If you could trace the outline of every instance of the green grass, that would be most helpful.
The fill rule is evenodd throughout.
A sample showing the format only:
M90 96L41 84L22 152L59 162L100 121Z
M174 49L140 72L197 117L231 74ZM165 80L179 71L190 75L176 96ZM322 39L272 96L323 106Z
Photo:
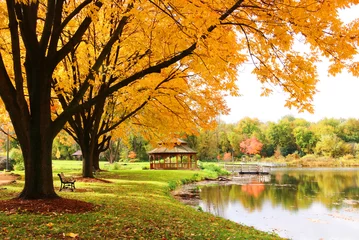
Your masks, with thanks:
M27 213L6 215L6 213L0 213L0 239L57 239L75 233L82 239L281 239L275 235L259 231L251 227L243 226L207 213L196 211L193 207L186 206L174 199L169 193L171 182L177 186L182 183L199 179L208 176L209 172L199 171L182 171L140 170L146 163L138 164L134 163L123 166L133 169L107 171L100 173L100 177L108 180L113 183L88 183L76 182L77 192L58 192L61 197L76 199L93 203L98 206L96 211L82 214L55 214L47 216ZM54 184L57 192L60 183L56 174L60 171L70 175L81 175L81 161L54 161L53 167L54 171ZM8 199L13 197L22 190L24 182L20 180L15 184L6 186L7 190L0 190L0 199Z

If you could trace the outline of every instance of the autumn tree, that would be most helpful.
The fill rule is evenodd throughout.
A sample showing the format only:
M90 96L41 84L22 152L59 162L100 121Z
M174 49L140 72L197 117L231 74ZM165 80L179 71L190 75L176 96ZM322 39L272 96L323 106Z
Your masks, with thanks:
M128 155L128 158L132 159L131 160L135 159L137 155L134 151L130 151Z
M96 53L98 46L104 36L111 36L117 27L116 22L123 28L118 33L119 39L125 39L106 59L101 67L103 73L98 75L81 101L90 102L97 98L96 105L84 108L74 114L69 120L69 126L67 130L80 145L83 153L83 177L92 177L92 167L98 169L99 154L107 149L112 135L116 128L126 120L139 126L144 126L153 130L159 127L156 131L158 139L162 128L166 134L181 131L191 134L196 126L205 127L210 125L215 115L227 111L220 92L229 86L223 85L218 85L210 92L208 88L213 86L214 82L208 84L202 81L204 76L207 76L211 68L197 69L195 77L185 62L163 69L160 73L144 77L140 82L133 80L132 84L120 86L118 90L108 95L100 95L105 91L116 86L119 75L125 76L132 71L140 70L142 65L147 68L148 61L156 61L164 54L162 49L156 49L163 41L163 37L152 41L153 46L140 46L132 48L132 42L141 39L145 42L150 34L163 31L164 26L147 22L147 11L143 20L139 15L137 19L117 18L115 14L111 15L111 21L107 24L105 12L103 16L99 17L97 23L90 26L90 32L87 38L88 42L77 55L73 53L62 62L62 67L68 75L58 75L56 81L65 82L67 78L72 79L70 88L67 84L56 89L62 108L66 108L71 100L67 96L76 94L79 88L86 79L86 74L82 74L91 66L83 67L82 61L86 58L91 63L91 58L96 59ZM171 38L166 44L169 50L179 43ZM201 89L195 87L189 80L195 80L202 85ZM224 73L220 73L215 78L221 76L227 78L233 69ZM154 21L162 15L160 12L153 17ZM127 43L131 46L128 51L121 49L126 49ZM129 60L137 64L128 64ZM154 112L160 113L154 118ZM159 11L160 7L152 4ZM234 62L237 58L230 57ZM99 28L103 31L95 31ZM108 27L104 28L106 22ZM91 35L96 35L96 39ZM222 61L224 65L228 64Z
M139 104L154 103L133 118L134 123L143 126L151 122L146 116L155 109L159 115L169 120L175 116L179 124L182 116L189 111L195 116L198 109L207 113L205 120L198 117L194 121L210 121L215 110L222 109L223 114L227 111L223 98L224 91L235 95L237 90L235 83L237 67L251 60L255 66L254 73L262 83L281 86L289 95L286 106L312 111L311 103L317 80L315 65L319 55L329 58L332 63L329 72L336 75L344 66L356 74L356 65L350 62L356 52L356 23L344 26L338 16L337 9L350 6L351 1L326 1L306 0L286 2L246 0L230 1L133 1L87 0L71 1L7 0L1 2L0 77L0 95L9 114L24 155L25 165L25 185L20 198L48 198L57 197L53 187L51 157L52 141L70 118L84 108L88 108L111 95L121 92ZM62 77L67 70L65 60L74 53L86 52L81 60L81 80L74 84ZM103 30L112 29L111 34L100 34L95 51L91 53L86 36L96 33L91 27L100 22ZM181 73L175 76L176 84L171 83L161 91L154 91L157 86L175 71ZM305 54L292 49L297 37L312 47ZM122 61L115 65L106 65L106 59L115 59L116 55ZM63 103L54 115L52 106L57 99ZM98 86L96 94L86 99L92 86ZM171 118L163 115L174 110L178 110ZM264 85L264 96L272 91ZM205 102L207 96L217 100ZM118 21L113 21L113 16L119 16ZM162 119L156 116L157 125ZM181 96L183 101L173 101ZM203 103L206 107L198 108Z
M238 156L241 152L240 145L240 143L249 138L255 136L258 138L260 134L261 136L261 131L260 127L261 123L258 119L254 118L244 117L246 118L241 119L234 127L232 132L228 134L230 142L234 151Z
M53 142L52 157L55 158L53 157L64 159L71 159L73 158L72 154L77 151L78 146L77 146L75 141L64 131L61 131L55 138ZM55 156L60 153L60 157Z
M256 137L251 137L241 142L240 145L241 151L246 154L253 155L260 153L261 149L262 149L263 145Z

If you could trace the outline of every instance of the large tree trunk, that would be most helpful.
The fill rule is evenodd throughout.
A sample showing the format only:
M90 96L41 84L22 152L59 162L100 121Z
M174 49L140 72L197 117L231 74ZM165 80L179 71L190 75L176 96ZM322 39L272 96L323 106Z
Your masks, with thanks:
M93 172L93 155L89 152L83 152L83 162L82 175L83 177L92 178L94 177Z
M99 163L99 156L101 152L100 150L99 152L99 145L97 141L97 138L87 141L80 143L80 145L83 157L83 169L82 173L83 177L87 177L91 178L94 177L93 172L96 171L100 170ZM91 142L90 143L90 144L87 143Z
M58 197L54 189L52 171L52 146L54 135L54 131L51 119L50 101L51 95L51 88L50 84L51 80L51 75L46 73L46 65L43 58L38 57L38 59L27 59L25 64L28 78L29 88L30 114L29 122L25 131L17 129L15 126L16 134L22 136L19 140L23 154L25 165L25 186L19 197L25 199L31 199L54 198ZM23 121L22 119L16 119L12 118L12 122Z
M63 18L70 20L89 5L92 1L87 1L82 4L71 13L63 14L64 1L48 1L42 5L39 1L15 1L11 0L6 2L8 25L10 36L6 35L11 43L11 48L6 44L6 51L11 51L11 57L6 59L6 67L1 50L0 55L0 96L9 114L23 153L25 165L25 186L19 198L30 199L53 198L58 197L53 187L51 151L53 139L75 111L75 107L87 89L89 84L83 83L76 98L72 101L69 108L64 108L63 112L52 122L51 117L51 84L54 83L52 76L54 70L60 61L64 59L82 40L85 33L92 21L90 16L85 17L73 35L66 44L59 44L62 31L67 25ZM102 5L102 1L94 1L99 10ZM43 14L37 15L41 11L46 11L45 18ZM92 70L97 72L99 63ZM111 45L103 56L109 53ZM68 14L73 17L66 17ZM41 18L41 24L38 23ZM114 38L118 38L117 34Z
M52 169L52 161L51 157L52 145L52 141L51 137L47 139L42 136L42 139L33 135L31 138L30 149L24 148L22 145L22 149L25 163L25 185L23 190L19 196L19 198L28 199L35 199L54 198L58 197L54 190L53 182Z

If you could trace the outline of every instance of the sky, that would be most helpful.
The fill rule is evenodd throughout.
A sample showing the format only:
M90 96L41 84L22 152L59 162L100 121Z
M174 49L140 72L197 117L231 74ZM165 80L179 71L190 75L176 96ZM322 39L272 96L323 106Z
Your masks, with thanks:
M297 118L303 118L312 122L316 122L324 118L359 118L359 78L354 77L346 72L339 74L335 77L328 76L327 71L328 63L324 61L317 64L318 68L319 80L317 84L317 92L313 99L314 115L307 112L302 113L298 113L298 110L284 107L286 98L286 94L277 88L269 97L260 97L261 91L261 85L255 75L251 74L252 65L244 66L238 74L237 84L240 90L241 97L226 97L227 105L231 110L229 115L221 115L220 120L229 123L235 123L245 117L257 118L263 122L270 121L277 121L286 115L291 115ZM356 18L359 11L359 5L348 10L343 11L341 15L344 21L347 22Z

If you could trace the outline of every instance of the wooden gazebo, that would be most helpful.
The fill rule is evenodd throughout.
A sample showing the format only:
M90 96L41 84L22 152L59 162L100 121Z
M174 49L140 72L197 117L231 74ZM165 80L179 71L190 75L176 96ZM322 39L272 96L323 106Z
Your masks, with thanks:
M175 139L169 144L159 144L159 147L152 150L148 152L149 156L150 164L150 169L196 169L197 167L196 151L195 151L188 146L187 142L180 139Z

